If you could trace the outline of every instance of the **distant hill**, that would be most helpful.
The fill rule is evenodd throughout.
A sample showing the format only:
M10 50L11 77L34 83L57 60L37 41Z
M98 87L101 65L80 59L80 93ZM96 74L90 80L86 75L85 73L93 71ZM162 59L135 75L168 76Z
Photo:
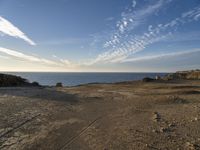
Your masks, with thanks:
M4 74L0 74L0 87L6 87L21 86L41 86L36 82L31 83L26 79L22 78L18 76Z

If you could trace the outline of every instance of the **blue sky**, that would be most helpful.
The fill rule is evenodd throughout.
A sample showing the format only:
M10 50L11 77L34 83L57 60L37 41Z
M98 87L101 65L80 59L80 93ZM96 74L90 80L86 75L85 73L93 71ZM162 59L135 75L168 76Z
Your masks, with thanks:
M200 0L109 0L12 0L0 0L0 71L86 71L90 71L145 72L163 72L192 69L200 68Z

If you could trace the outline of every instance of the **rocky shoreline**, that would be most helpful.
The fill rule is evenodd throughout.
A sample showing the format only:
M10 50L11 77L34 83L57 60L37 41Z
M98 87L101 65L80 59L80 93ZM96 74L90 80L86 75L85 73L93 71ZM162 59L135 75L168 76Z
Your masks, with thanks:
M156 76L155 78L151 78L147 77L142 80L145 82L149 82L158 80L161 81L178 80L200 80L200 70L191 70L189 71L179 71L174 73L170 73L165 76L161 78L162 77ZM30 83L28 80L23 78L19 76L12 75L6 74L2 74L1 72L0 77L0 87L16 87L37 86L41 86L38 82L34 82ZM61 84L60 82L55 85L57 87L63 87L62 83ZM99 84L101 84L100 82Z

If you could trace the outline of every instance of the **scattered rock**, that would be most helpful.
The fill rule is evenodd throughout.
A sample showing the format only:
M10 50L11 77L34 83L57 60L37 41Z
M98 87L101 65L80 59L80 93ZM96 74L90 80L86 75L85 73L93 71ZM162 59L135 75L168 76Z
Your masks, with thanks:
M187 101L183 99L178 96L171 95L167 97L170 102L176 104L184 104L189 103Z
M161 127L160 130L160 132L165 133L165 132L169 132L171 130L169 128Z
M198 118L196 117L193 119L196 121L198 121Z
M173 123L171 123L167 126L170 127L175 127L175 124Z
M200 148L197 144L194 144L190 142L186 142L186 146L188 149L189 150L196 150Z
M160 121L161 117L159 113L158 112L154 112L153 115L153 120L157 122Z
M158 131L154 129L151 131L154 133L158 133Z

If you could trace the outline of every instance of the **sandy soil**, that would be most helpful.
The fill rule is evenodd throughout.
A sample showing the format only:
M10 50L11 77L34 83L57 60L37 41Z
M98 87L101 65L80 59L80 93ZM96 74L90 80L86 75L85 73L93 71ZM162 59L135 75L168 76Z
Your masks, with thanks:
M139 81L113 84L93 84L74 87L52 88L0 88L0 149L7 150L18 149L29 150L63 150L129 150L157 149L166 150L189 150L200 149L200 81L194 81L158 82L144 83Z

